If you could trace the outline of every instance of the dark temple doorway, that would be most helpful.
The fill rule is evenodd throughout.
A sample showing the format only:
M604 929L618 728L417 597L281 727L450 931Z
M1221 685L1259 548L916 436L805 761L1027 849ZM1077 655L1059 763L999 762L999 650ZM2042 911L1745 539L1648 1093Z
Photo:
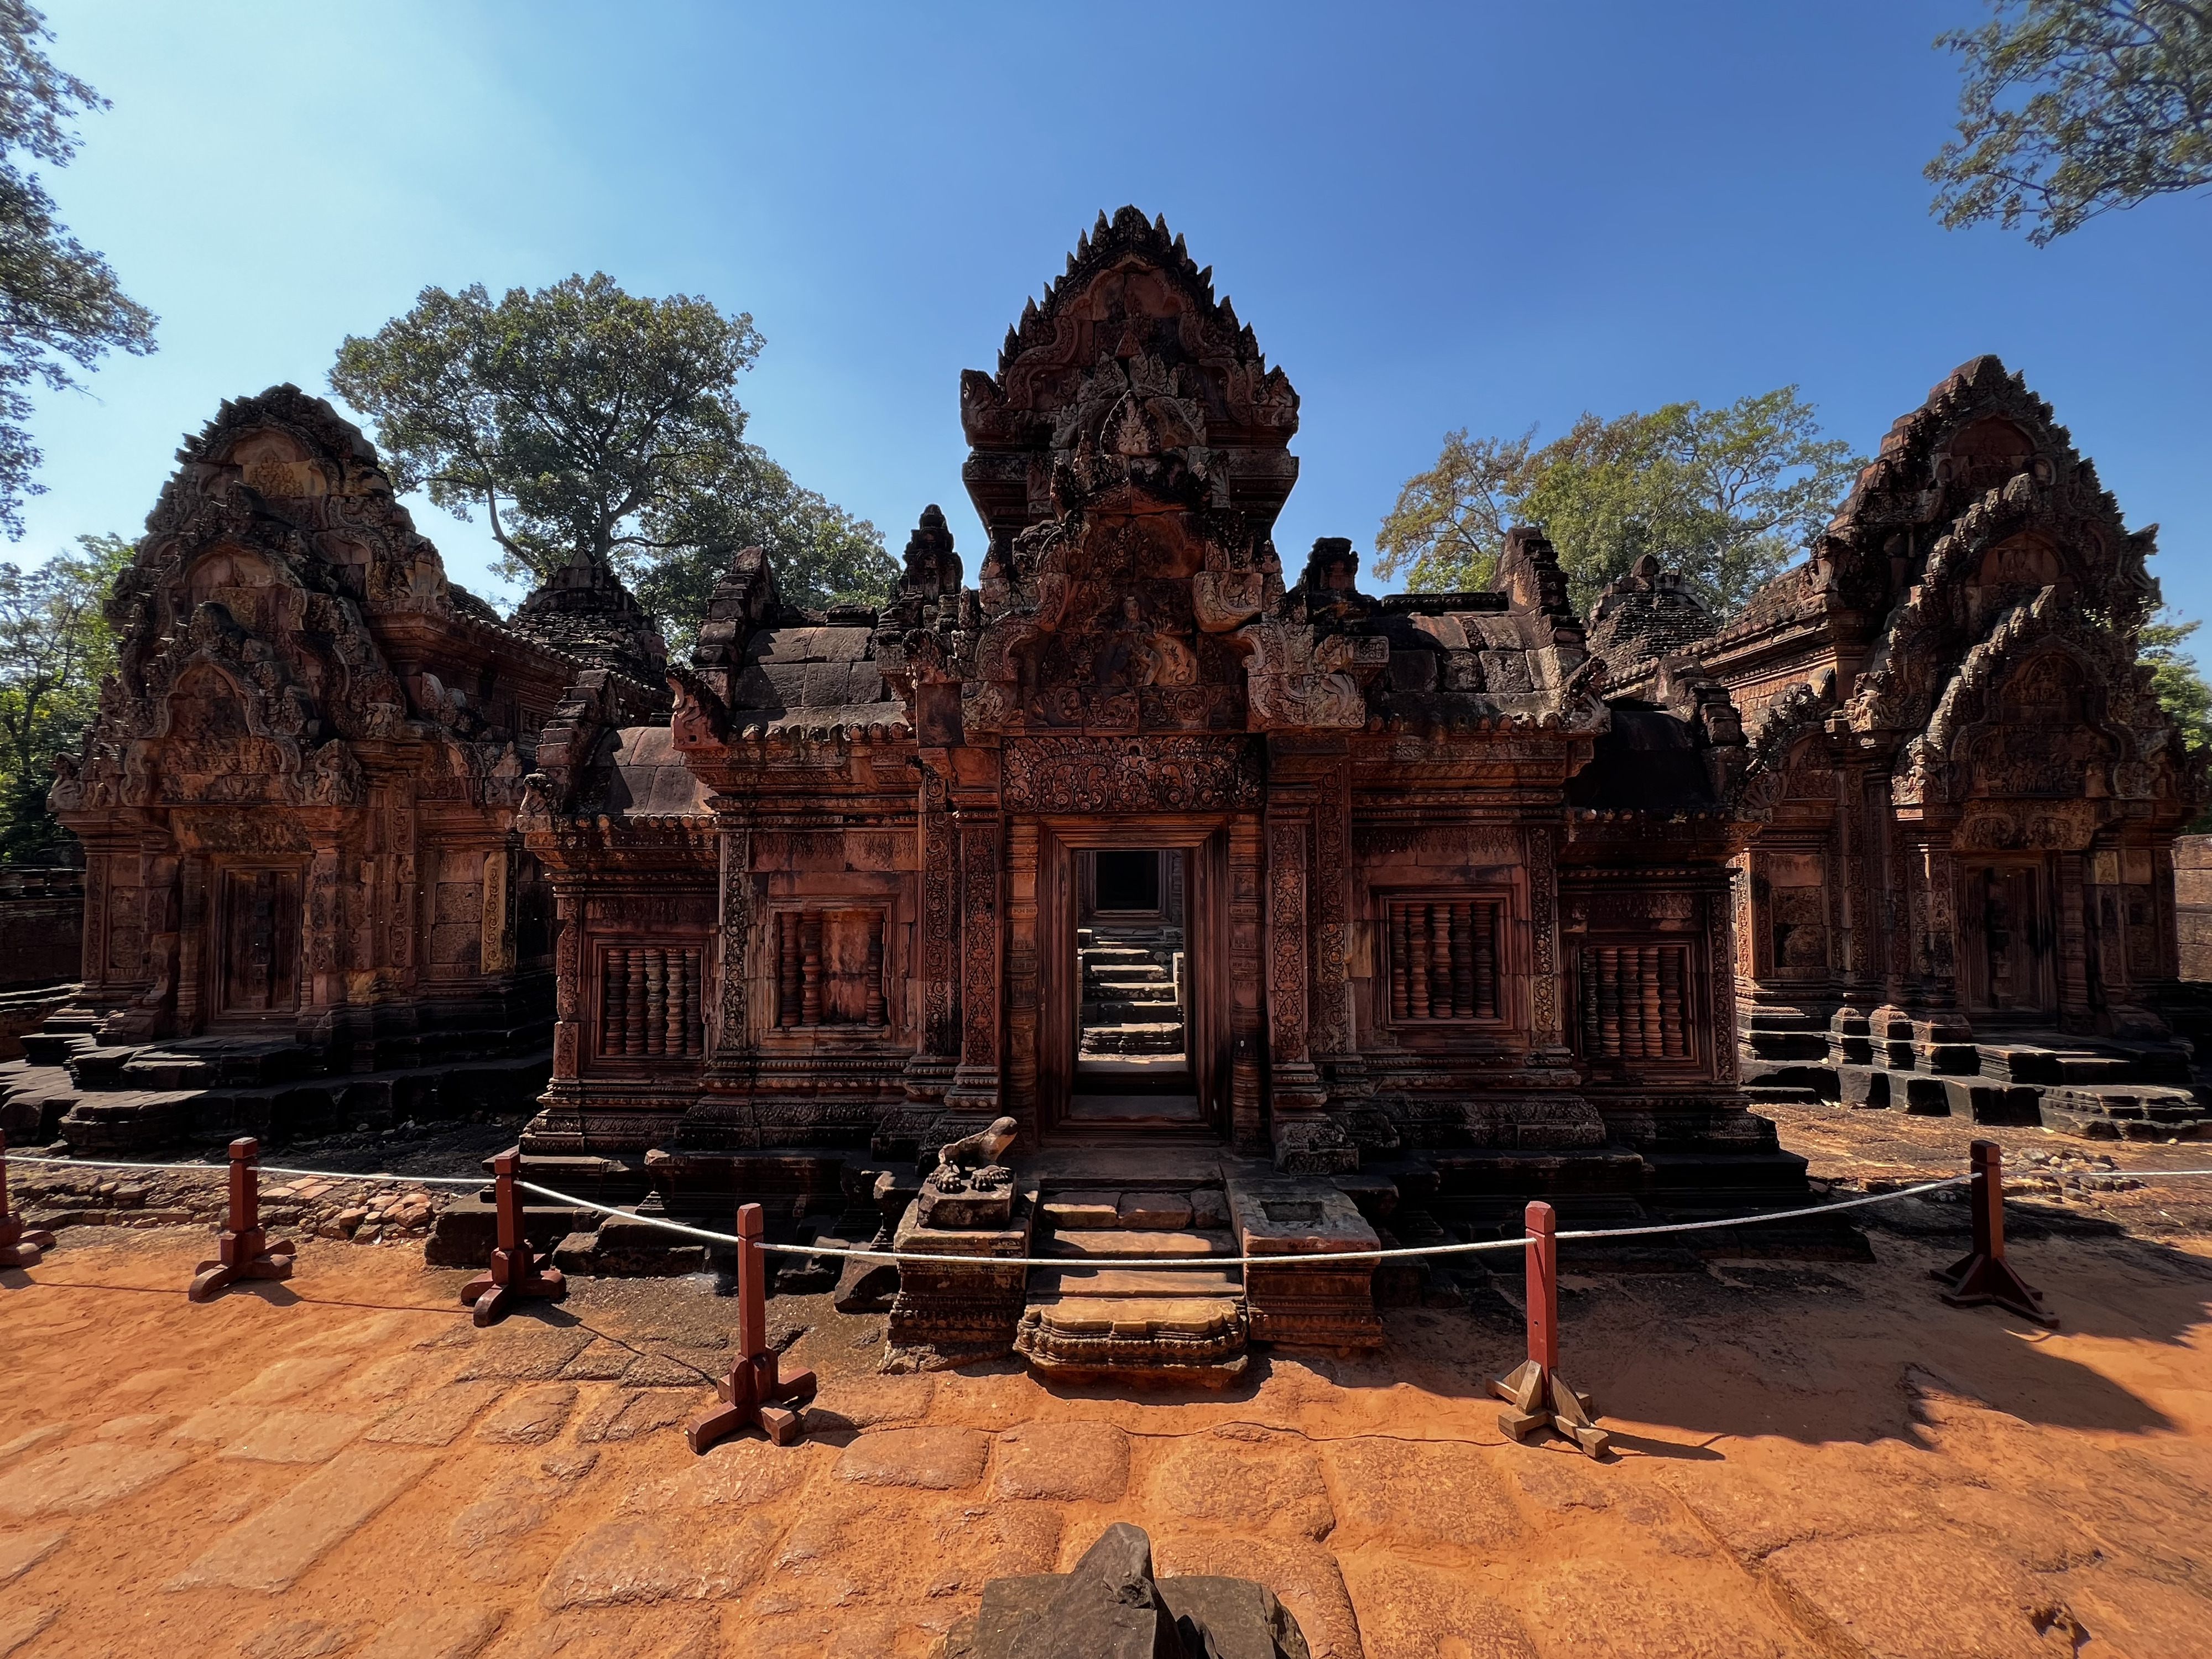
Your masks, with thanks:
M1079 984L1072 1095L1066 1120L1069 1127L1202 1127L1205 1121L1191 1055L1191 956L1187 917L1186 854L1182 849L1112 848L1077 853L1076 977Z

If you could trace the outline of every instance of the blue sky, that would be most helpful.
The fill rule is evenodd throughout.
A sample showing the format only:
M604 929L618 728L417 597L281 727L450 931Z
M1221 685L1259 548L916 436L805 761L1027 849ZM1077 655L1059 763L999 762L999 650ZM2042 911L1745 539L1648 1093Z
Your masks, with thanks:
M337 343L406 308L422 285L534 285L599 268L638 293L695 292L753 314L768 349L742 389L755 437L804 482L879 525L894 552L927 501L945 506L973 575L981 535L959 485L958 371L993 366L1002 335L1099 211L1132 200L1181 231L1303 395L1302 480L1277 530L1286 556L1325 533L1367 547L1404 477L1431 462L1445 430L1559 432L1586 407L1608 416L1685 397L1711 403L1793 381L1862 453L1960 361L1996 350L2055 406L2136 526L2162 523L2158 574L2172 603L2211 616L2212 196L2158 201L2037 251L2016 233L1942 230L1918 169L1949 131L1958 72L1931 38L1981 13L1969 0L1222 7L418 4L342 7L52 0L53 55L114 101L85 122L79 161L50 181L68 222L162 319L156 356L111 362L81 394L45 398L35 427L47 458L25 541L0 556L35 560L82 531L139 532L179 440L229 397L288 379L319 393ZM512 603L488 571L488 536L413 501L457 579Z

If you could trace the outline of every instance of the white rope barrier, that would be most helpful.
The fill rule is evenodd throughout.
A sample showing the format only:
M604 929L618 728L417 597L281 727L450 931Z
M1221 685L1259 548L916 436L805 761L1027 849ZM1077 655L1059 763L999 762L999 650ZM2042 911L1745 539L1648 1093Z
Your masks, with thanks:
M1354 1250L1249 1255L1097 1256L1019 1257L896 1251L859 1246L759 1243L760 1249L776 1254L901 1263L988 1265L999 1267L1191 1268L1199 1269L1426 1258L1521 1249L1529 1242L1524 1236L1504 1239ZM1612 1240L1715 1231L1816 1217L1967 1185L1973 1177L1959 1176L1887 1192L1788 1211L1759 1212L1694 1222L1559 1231L1559 1241ZM517 1177L517 1187L563 1206L641 1223L678 1235L730 1246L745 1243L737 1236L587 1200ZM334 1181L481 1188L495 1177L431 1176L303 1170L262 1164L261 1173ZM228 1166L204 1163L170 1164L12 1155L10 1161L27 1164L217 1174ZM2091 1173L2144 1181L2160 1177L2212 1176L2212 1169L2197 1170L2101 1170Z

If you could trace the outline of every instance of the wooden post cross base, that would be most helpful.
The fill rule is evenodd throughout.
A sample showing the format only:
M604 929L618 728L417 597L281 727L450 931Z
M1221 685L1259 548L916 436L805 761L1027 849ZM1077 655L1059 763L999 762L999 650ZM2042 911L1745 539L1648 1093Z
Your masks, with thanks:
M29 1268L39 1265L45 1249L52 1247L56 1239L51 1231L27 1229L10 1210L6 1189L5 1133L0 1131L0 1268Z
M202 1262L188 1291L188 1299L195 1303L207 1302L236 1281L246 1279L280 1281L291 1277L296 1246L289 1242L270 1243L258 1216L258 1139L249 1137L234 1139L229 1146L228 1206L226 1227L218 1234L218 1259Z
M817 1384L811 1370L779 1378L779 1356L767 1345L765 1314L765 1261L760 1241L764 1231L763 1212L758 1204L746 1204L738 1209L739 1353L729 1375L716 1383L723 1407L702 1414L687 1427L687 1438L695 1453L703 1453L716 1442L744 1428L759 1427L777 1446L796 1443L804 1431L801 1418L794 1408L813 1399Z
M1947 1268L1931 1271L1931 1275L1950 1287L1938 1294L1946 1304L1963 1307L1994 1304L2046 1328L2057 1328L2059 1317L2045 1308L2040 1292L2027 1284L2006 1260L2003 1231L2002 1154L1997 1143L1978 1139L1972 1143L1970 1199L1973 1237L1972 1251Z
M497 1240L487 1273L471 1279L460 1291L461 1303L473 1305L473 1323L480 1328L490 1325L511 1311L514 1301L526 1298L557 1300L565 1296L565 1279L560 1271L550 1267L549 1253L532 1251L525 1237L521 1198L515 1184L520 1162L518 1146L499 1153L493 1158Z
M1596 1410L1594 1398L1571 1387L1558 1374L1556 1219L1551 1205L1534 1200L1525 1209L1528 1358L1507 1376L1493 1380L1491 1389L1510 1407L1498 1419L1502 1431L1520 1443L1547 1430L1557 1433L1591 1457L1600 1457L1609 1449L1609 1436L1593 1421Z

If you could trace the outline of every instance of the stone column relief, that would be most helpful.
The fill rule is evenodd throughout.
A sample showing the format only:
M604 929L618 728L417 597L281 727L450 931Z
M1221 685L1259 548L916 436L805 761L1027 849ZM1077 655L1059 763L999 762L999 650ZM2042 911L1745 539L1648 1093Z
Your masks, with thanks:
M1311 896L1314 951L1310 1042L1315 1055L1326 1059L1346 1054L1353 1047L1353 1027L1351 1012L1350 945L1349 763L1339 763L1329 774L1314 817L1315 859Z
M1339 1124L1326 1114L1326 1092L1310 1056L1307 1019L1310 974L1308 815L1301 811L1271 815L1267 823L1267 933L1270 1093L1275 1164L1285 1174L1324 1174L1352 1171L1358 1168L1358 1154Z
M1284 1068L1310 1064L1306 1022L1307 977L1305 825L1302 818L1278 817L1269 821L1267 856L1270 1055L1280 1085Z
M582 905L572 892L562 892L555 898L555 914L557 933L555 946L556 972L556 1013L552 1076L556 1079L574 1079L579 1076L581 1008L580 972L581 965Z
M719 896L720 989L715 1037L715 1053L727 1056L748 1052L751 1046L748 1003L750 944L753 911L750 827L742 822L725 820L720 828L721 853Z
M945 1104L955 1110L996 1110L1000 1089L1002 823L995 815L962 815L957 826L960 853L963 1024L960 1064Z
M920 945L922 1007L921 1054L951 1060L960 1054L958 1020L958 859L953 828L941 780L925 777L920 819L922 909Z
M1531 937L1531 1045L1533 1052L1565 1057L1565 1050L1559 981L1561 973L1557 910L1557 875L1553 829L1536 825L1523 832L1523 866L1527 873Z

